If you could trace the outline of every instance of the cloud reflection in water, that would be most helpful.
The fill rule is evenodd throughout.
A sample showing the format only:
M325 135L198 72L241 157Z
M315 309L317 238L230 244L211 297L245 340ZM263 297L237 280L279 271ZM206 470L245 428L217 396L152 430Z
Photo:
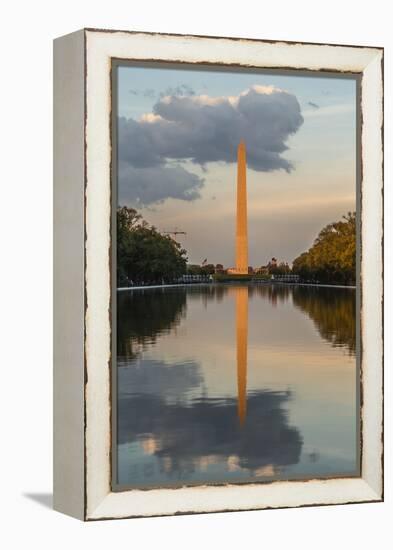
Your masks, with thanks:
M312 321L320 337L333 348L342 347L353 357L355 345L355 293L347 289L315 289L269 285L251 286L219 285L171 289L140 290L119 295L118 308L118 413L119 483L147 486L209 481L220 482L253 478L286 478L286 470L301 473L305 468L323 474L344 467L350 469L354 459L337 446L338 463L325 454L320 465L320 450L304 443L304 427L310 421L294 424L289 419L289 412L298 396L265 384L258 388L247 388L248 332L264 326L260 338L266 338L266 328L272 333L278 318L277 308L291 309L297 316L306 314ZM196 310L201 317L215 315L210 324L220 323L220 327L228 327L229 331L210 335L213 340L225 337L225 345L233 348L233 359L237 373L229 369L237 392L229 396L227 391L212 393L206 377L207 369L215 369L214 361L205 362L203 339L197 344L198 350L189 348L187 361L182 354L160 360L148 351L159 349L160 338L169 339L185 326ZM335 416L322 418L329 431L329 437L340 446L343 433ZM277 344L287 337L288 326L280 322ZM191 329L196 331L194 342L207 336L194 321ZM267 362L260 367L267 374L272 367ZM300 336L303 324L290 329ZM332 400L330 406L335 407L335 396L328 393L324 393ZM301 348L289 347L295 353L304 353ZM310 392L308 400L311 408L313 396ZM293 346L293 340L287 340L287 346ZM286 369L285 364L273 367ZM319 353L324 353L324 347L319 347ZM261 318L270 325L261 324Z

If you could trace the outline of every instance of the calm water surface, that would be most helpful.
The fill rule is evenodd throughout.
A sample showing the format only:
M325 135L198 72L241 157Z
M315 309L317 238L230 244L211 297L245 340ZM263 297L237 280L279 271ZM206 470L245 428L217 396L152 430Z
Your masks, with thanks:
M118 323L117 414L118 430L117 483L121 486L167 486L191 483L306 478L357 474L357 375L355 351L355 289L268 285L223 285L213 285L131 290L118 293Z

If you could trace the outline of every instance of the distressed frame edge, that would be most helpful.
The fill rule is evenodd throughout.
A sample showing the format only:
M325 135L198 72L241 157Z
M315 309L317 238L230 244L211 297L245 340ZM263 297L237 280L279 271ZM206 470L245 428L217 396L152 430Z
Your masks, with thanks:
M349 500L345 502L341 502L337 501L328 503L323 500L308 504L300 504L297 506L305 506L329 504L341 504L353 502L368 502L381 501L383 498L383 474L382 461L381 464L381 469L374 478L377 479L377 485L373 482L371 485L365 481L365 478L358 478L356 481L363 490L367 490L368 496L366 500L356 499L353 501ZM87 508L85 519L91 520L96 519L105 519L117 517L138 517L150 515L172 515L175 513L193 513L192 510L186 511L170 512L167 514L157 514L155 513L151 514L125 515L106 515L107 504L111 505L112 495L122 495L122 493L111 493L109 489L105 497L101 500L99 504L91 509ZM380 65L383 64L383 49L379 48L375 48L363 47L369 50L373 50L374 55L372 60L363 69L363 78L368 65L371 65L373 61L377 60ZM279 508L287 506L274 505L276 506L262 505L255 508L245 508L248 509ZM381 82L381 94L380 98L383 102L383 92L382 70L379 75L378 86ZM299 482L284 482L287 484L291 484L296 483L310 486L314 481ZM370 128L363 125L362 140L363 145L363 131L368 135ZM380 115L381 122L383 125L383 103L381 104ZM381 147L376 147L381 150L382 159L383 161L383 146L382 133L381 135ZM108 31L95 31L85 30L88 34L106 32ZM377 274L375 275L382 274L379 263L376 267ZM382 402L383 395L382 391L383 385L383 378L380 393L380 401ZM383 191L383 174L380 180L380 187ZM382 439L381 442L381 457L383 461L383 450ZM222 509L217 509L215 510L207 510L210 512L226 511ZM131 493L136 494L137 491L127 491L124 493ZM203 513L204 510L200 510L194 513ZM320 45L312 45L319 49L320 49ZM374 164L374 168L380 171L380 169ZM231 508L230 510L241 510L238 508ZM344 46L342 48L351 49L351 47ZM301 46L301 43L295 43L296 46ZM380 431L382 436L383 428L383 424ZM323 483L330 483L330 479ZM147 33L134 33L138 35ZM170 36L172 37L175 35L165 35L166 37ZM281 482L275 482L274 486L278 484ZM160 492L165 491L164 489L159 489ZM383 300L383 292L380 299ZM253 486L253 484L249 484L248 487ZM225 487L224 490L226 490L230 487ZM227 38L230 40L237 40L235 39ZM283 42L277 42L276 44L280 44ZM263 40L255 42L264 42ZM210 490L215 488L209 487ZM212 37L207 37L205 38L209 39ZM378 228L380 224L378 220ZM194 491L194 487L190 490ZM179 491L179 488L174 490ZM86 281L88 284L88 277ZM187 37L192 39L193 37ZM293 67L295 70L297 67ZM88 486L86 488L88 492ZM294 506L292 503L291 507Z
M361 367L363 390L361 407L362 413L362 437L367 445L367 451L362 461L362 475L383 501L384 495L384 308L384 158L384 81L383 77L384 61L384 52L379 50L364 70L361 84L362 110L362 125L361 148L362 178L361 193L362 223L361 230L362 252L361 265L362 281L361 320L364 312L367 317L367 323L362 323L361 334L362 340ZM378 344L373 349L369 344L375 339ZM371 369L373 362L377 362L377 368ZM374 284L375 288L371 290L369 280ZM373 417L369 411L375 412Z
M206 485L192 487L172 489L154 489L154 496L158 496L163 491L168 491L167 496L173 496L174 491L192 491L194 495L176 495L179 501L188 499L190 507L184 506L180 509L171 503L172 508L166 511L155 509L148 512L138 512L138 502L132 511L117 512L114 516L114 508L122 508L121 504L115 502L122 493L116 493L110 492L95 509L86 516L86 521L92 521L114 519L130 519L213 513L240 512L324 506L348 505L370 503L383 503L383 496L377 492L362 478L343 478L341 479L334 479L302 481L280 481L263 484L246 484L248 488L259 489L263 486L270 495L264 502L234 506L226 506L222 504L206 504L206 492L232 489L234 485L220 488ZM278 502L275 495L271 498L272 488L286 491L287 503ZM123 491L124 493L137 492L142 496L148 490ZM338 484L333 489L337 492L335 496L331 495L332 484ZM225 496L221 499L220 495L214 495L220 498L221 503L225 503ZM195 491L200 492L195 499Z
M141 34L151 36L162 36L184 38L191 38L219 40L225 40L251 42L274 44L299 45L339 47L361 49L384 50L384 46L372 45L366 45L347 44L324 42L317 42L301 41L281 39L265 39L248 37L230 36L207 35L175 33L171 33L156 31L132 30L126 29L112 29L89 27L85 27L83 30L90 33L121 33L131 35Z

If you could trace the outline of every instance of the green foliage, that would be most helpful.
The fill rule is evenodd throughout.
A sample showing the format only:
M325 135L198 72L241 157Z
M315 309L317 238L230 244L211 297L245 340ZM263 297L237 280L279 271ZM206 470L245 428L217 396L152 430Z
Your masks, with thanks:
M332 223L323 228L314 242L313 246L294 260L292 269L293 273L298 273L302 280L313 281L318 281L322 283L343 284L354 284L356 280L356 213L350 212L340 221Z
M271 279L271 275L268 273L255 273L252 275L252 279L263 280L270 281Z
M269 265L269 274L272 275L281 275L288 274L292 271L291 270L288 264L284 262L280 262L280 264L273 266L275 265Z
M201 269L202 269L202 274L205 275L210 275L215 273L215 266L212 264L207 264L203 265Z
M214 274L215 272L215 266L212 264L199 265L195 264L190 264L188 265L187 266L187 274L194 275L207 275Z
M181 245L169 236L160 234L155 227L148 224L135 209L124 206L119 208L117 212L117 263L118 285L149 283L160 283L164 280L172 281L186 272L186 252Z
M192 275L200 275L204 272L202 272L202 268L200 265L194 264L191 264L187 265L187 274Z

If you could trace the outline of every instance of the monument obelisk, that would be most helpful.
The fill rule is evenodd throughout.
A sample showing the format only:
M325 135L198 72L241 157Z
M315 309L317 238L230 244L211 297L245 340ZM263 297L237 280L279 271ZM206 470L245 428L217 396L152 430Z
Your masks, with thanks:
M247 199L246 176L246 147L244 141L241 141L238 146L237 157L238 164L237 173L237 208L236 231L236 274L248 274L248 245L247 222Z

